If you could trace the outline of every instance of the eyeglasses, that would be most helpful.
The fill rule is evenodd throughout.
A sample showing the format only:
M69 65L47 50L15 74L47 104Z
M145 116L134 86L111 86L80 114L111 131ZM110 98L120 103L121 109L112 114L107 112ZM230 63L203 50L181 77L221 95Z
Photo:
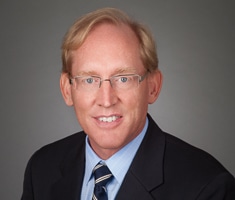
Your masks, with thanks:
M95 76L76 76L74 77L69 79L71 84L73 85L75 89L79 90L92 91L98 90L101 86L101 84L105 81L109 81L111 85L112 88L116 90L130 90L136 88L139 84L139 83L143 81L147 75L148 72L147 72L142 76L141 76L137 74L129 74L117 75L113 76L108 79L102 79L101 77Z

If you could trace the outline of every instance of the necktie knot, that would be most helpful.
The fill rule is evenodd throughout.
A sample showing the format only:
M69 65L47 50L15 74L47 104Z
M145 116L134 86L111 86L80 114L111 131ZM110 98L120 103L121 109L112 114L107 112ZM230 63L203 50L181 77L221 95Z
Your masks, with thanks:
M113 176L112 174L106 165L100 163L98 164L97 164L93 170L93 172L95 180L95 186L94 190L93 199L98 200L107 200L106 188L106 184L111 180Z

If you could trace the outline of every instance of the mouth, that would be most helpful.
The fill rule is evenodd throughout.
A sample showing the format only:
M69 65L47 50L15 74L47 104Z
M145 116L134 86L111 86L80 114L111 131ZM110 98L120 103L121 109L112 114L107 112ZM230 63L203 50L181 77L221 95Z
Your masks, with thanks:
M109 123L113 122L121 118L120 116L110 116L108 117L100 117L97 119L101 122L104 122Z

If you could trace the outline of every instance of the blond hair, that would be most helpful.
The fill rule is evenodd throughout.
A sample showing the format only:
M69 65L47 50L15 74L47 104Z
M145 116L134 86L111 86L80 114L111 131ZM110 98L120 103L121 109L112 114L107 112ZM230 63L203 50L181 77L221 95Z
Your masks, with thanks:
M70 74L72 65L72 52L80 47L84 42L91 30L96 26L102 23L110 23L115 25L122 24L127 25L134 32L138 39L140 44L140 51L141 59L145 68L150 72L154 71L158 69L158 61L155 43L150 31L143 25L133 20L127 15L123 12L117 9L113 8L104 8L87 14L83 16L74 23L65 35L62 46L62 64L63 62L62 72Z

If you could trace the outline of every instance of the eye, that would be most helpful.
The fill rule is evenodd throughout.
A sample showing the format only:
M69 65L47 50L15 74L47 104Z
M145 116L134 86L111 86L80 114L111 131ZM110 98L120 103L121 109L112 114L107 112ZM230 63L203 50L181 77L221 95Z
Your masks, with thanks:
M128 81L128 78L126 77L120 77L120 81L124 83Z
M87 77L83 79L82 82L84 82L86 84L91 84L95 82L95 79L92 77Z

